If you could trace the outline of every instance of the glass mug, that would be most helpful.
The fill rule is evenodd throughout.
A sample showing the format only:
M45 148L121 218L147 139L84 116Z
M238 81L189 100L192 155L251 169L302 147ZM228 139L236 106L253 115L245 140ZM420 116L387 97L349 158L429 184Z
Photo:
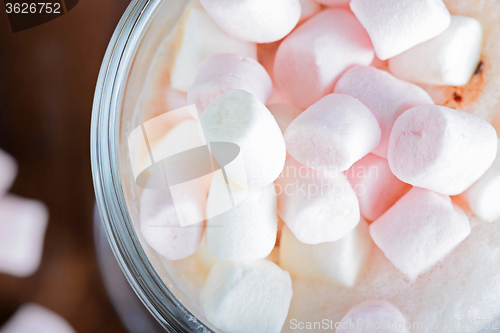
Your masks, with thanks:
M188 0L136 0L131 2L121 19L111 39L102 64L96 88L92 113L91 146L92 170L97 204L111 248L126 278L143 304L167 331L178 332L213 332L213 328L209 327L198 306L192 303L184 291L177 288L162 264L159 256L140 239L138 205L139 194L132 173L127 144L127 139L131 132L145 121L168 110L162 108L163 103L154 103L165 96L165 90L154 88L169 78L167 65L175 54L172 45L176 41L168 38L179 20ZM160 68L151 72L149 68Z

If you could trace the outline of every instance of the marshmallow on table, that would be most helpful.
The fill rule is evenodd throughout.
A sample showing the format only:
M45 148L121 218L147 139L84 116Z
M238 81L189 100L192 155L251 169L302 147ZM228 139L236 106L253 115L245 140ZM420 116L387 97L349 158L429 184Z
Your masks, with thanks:
M285 140L278 125L269 110L253 95L243 90L233 89L220 95L210 104L206 107L200 118L202 128L210 148L210 142L230 142L239 146L244 167L239 164L231 163L225 167L228 177L237 184L243 187L260 188L272 183L279 175L283 168L286 156Z
M140 199L140 228L142 235L148 244L152 248L161 255L170 260L178 260L186 258L195 253L201 241L203 234L203 222L205 218L205 207L207 190L203 184L199 182L191 184L182 188L183 193L178 192L175 201L169 189L151 189L148 183L155 180L152 176L147 182ZM201 221L197 223L191 223L185 226L181 226L181 220L188 221Z
M321 7L319 3L314 0L299 0L301 8L301 13L300 17L299 22L301 22L311 17L321 10Z
M281 39L291 32L299 21L301 10L299 0L200 0L201 4L217 24L223 30L229 35L243 41L262 43L270 43Z
M372 67L364 66L356 66L346 71L336 84L334 91L336 93L351 95L367 106L377 119L381 129L382 133L381 139L379 144L372 153L387 159L387 152L390 133L393 125L397 118L405 111L415 106L434 103L428 93L418 86L399 79L384 71Z
M172 88L186 93L192 85L194 81L196 73L201 62L206 58L212 55L220 53L226 53L239 54L255 58L257 57L256 45L252 43L240 41L229 36L218 27L217 25L203 9L193 6L187 10L184 20L180 26L183 30L179 33L182 37L179 48L174 60L170 79Z
M265 105L269 99L272 91L272 82L269 75L261 64L252 58L244 56L232 54L217 54L206 59L201 63L193 85L189 90L187 96L188 104L195 104L200 115L209 103L221 94L232 89L240 89L253 94Z
M283 133L284 133L289 124L303 111L296 107L288 104L278 103L280 104L273 104L267 106L269 110L274 117L278 125Z
M27 199L8 194L0 200L0 272L6 273L18 277L26 277L33 274L38 268L41 261L45 234L48 222L48 210L44 204L36 200Z
M207 215L206 235L208 251L217 258L236 261L262 259L270 254L276 242L277 228L277 201L275 188L272 183L262 188L256 189L246 189L234 184L229 178L227 184L221 169L213 176L206 207Z
M391 73L405 80L436 85L445 85L460 86L466 84L474 74L480 60L482 41L482 28L480 22L474 18L459 16L452 16L450 25L445 31L436 37L424 43L418 45L394 57L389 60L389 69Z
M0 333L30 333L34 332L41 333L77 333L66 320L59 315L48 309L37 304L32 303L28 303L21 306L14 315L4 326L0 328Z
M389 164L392 172L401 180L412 185L432 190L446 195L456 195L464 191L482 176L491 165L497 153L497 135L492 125L478 117L465 112L435 105L421 105L406 111L395 122L390 137L388 155Z
M290 275L275 264L266 260L239 262L219 261L214 265L209 274L200 295L201 304L206 317L211 324L224 332L239 333L280 333L285 322L293 293Z
M345 171L357 161L369 153L378 146L381 136L381 130L376 118L370 110L358 100L349 95L341 94L328 94L303 112L288 126L284 134L288 153L302 164L312 168L336 172Z
M371 236L376 245L381 249L392 264L412 281L443 259L460 243L470 234L471 229L468 218L461 208L452 201L449 196L436 193L425 189L414 187L369 227Z
M274 63L274 78L277 84L293 105L305 109L327 94L332 92L336 81L347 68L355 64L368 65L372 62L374 55L372 45L366 32L356 19L352 13L344 9L328 9L319 13L304 23L283 40L278 49Z
M360 219L359 206L357 197L344 174L340 173L327 173L308 168L289 157L282 173L275 183L278 196L278 211L280 216L300 242L308 244L316 244L336 241L344 237L355 228Z
M339 324L339 328L336 329L336 332L351 333L409 333L404 324L408 322L399 310L389 302L382 300L368 300L353 307L342 319Z
M14 181L17 174L17 164L14 158L4 151L0 149L0 196L7 192L10 187Z
M461 195L469 204L472 211L475 215L488 222L492 222L500 219L500 140L498 140L497 154L493 163L486 173L476 182L464 192Z
M356 228L346 236L334 242L329 242L313 245L305 244L298 241L288 227L283 228L280 244L280 257L279 262L281 267L286 270L292 275L309 277L325 281L338 283L350 287L354 286L358 276L367 261L372 243L368 231L368 225L365 221L361 220Z
M387 160L372 154L369 154L357 162L348 170L345 173L350 183L358 197L361 215L369 221L373 221L377 219L411 188L411 185L404 183L392 174Z
M450 23L450 15L445 5L442 0L352 0L350 3L350 8L369 35L378 58L385 60L401 53L440 34L447 28Z

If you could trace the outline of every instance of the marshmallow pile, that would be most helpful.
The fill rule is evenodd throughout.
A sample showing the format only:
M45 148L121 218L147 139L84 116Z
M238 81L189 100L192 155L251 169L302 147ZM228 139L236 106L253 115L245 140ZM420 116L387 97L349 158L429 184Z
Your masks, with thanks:
M154 150L167 149L171 145L193 150L204 146L213 167L208 180L186 188L197 195L176 195L148 184L142 193L140 208L142 235L148 245L169 260L179 260L194 256L209 273L199 299L208 323L226 332L280 332L287 317L296 276L353 288L365 270L373 245L379 248L390 262L411 284L450 255L471 233L470 215L474 214L487 222L500 222L500 156L498 134L490 123L466 112L437 105L418 84L461 85L468 83L479 64L482 47L482 27L474 18L450 15L442 0L323 0L319 1L277 0L201 0L186 9L178 50L171 70L171 106L195 105L190 118L179 119ZM386 300L365 300L346 313L337 332L352 332L350 323L363 319L367 321L402 322L408 318ZM388 71L373 67L375 57L388 61ZM217 148L225 142L238 149L225 152ZM277 264L271 261L273 249L280 249ZM267 49L256 58L255 50ZM182 224L185 219L199 223Z

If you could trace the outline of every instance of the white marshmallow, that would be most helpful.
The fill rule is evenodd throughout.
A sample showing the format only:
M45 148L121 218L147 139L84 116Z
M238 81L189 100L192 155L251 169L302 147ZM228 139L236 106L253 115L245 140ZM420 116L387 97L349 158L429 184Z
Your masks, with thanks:
M353 307L342 319L336 331L336 333L392 333L408 333L408 331L404 325L408 322L398 309L388 302L381 300L368 300Z
M17 174L17 163L15 159L7 153L0 149L0 196L7 192L13 183Z
M26 277L31 275L38 269L42 257L45 234L48 222L48 210L44 204L36 200L27 199L8 194L0 200L0 272L6 273L18 277Z
M265 260L239 262L219 261L214 265L209 274L200 295L201 304L208 321L222 331L234 333L280 333L286 318L293 292L290 275L275 264Z
M347 179L342 173L327 173L308 168L289 157L282 173L275 183L278 196L279 215L300 242L308 244L316 244L336 241L344 237L355 228L360 219L358 199Z
M269 99L272 91L272 82L269 75L261 64L253 58L232 54L216 54L206 59L201 63L193 85L189 90L187 96L187 100L188 104L195 104L200 115L209 103L221 94L232 89L240 89L253 94L265 105Z
M295 26L299 20L301 11L301 7L298 0L199 0L205 9L219 26L223 30L229 35L243 41L262 43L270 43L284 38Z
M367 66L354 66L345 72L335 86L334 92L337 93L350 95L357 99L369 108L376 117L381 129L381 139L379 145L371 152L386 159L390 133L393 125L397 118L405 111L416 106L426 104L434 104L433 100L423 89L418 86L399 79L382 70Z
M34 332L39 333L77 333L66 320L59 315L48 309L37 304L31 303L26 303L19 308L11 319L0 329L0 333L30 333Z
M482 28L480 22L473 18L458 16L452 16L450 25L445 31L436 37L424 43L418 45L394 57L389 60L389 71L396 76L408 81L438 85L445 85L460 86L466 84L470 79L474 73L480 60L482 41Z
M244 167L237 166L232 163L225 168L229 178L241 187L260 188L272 183L279 175L283 168L286 155L285 143L280 128L267 108L253 95L245 91L234 89L221 94L210 104L206 108L200 118L201 123L207 142L229 142L239 145Z
M273 104L267 106L269 110L274 117L278 125L283 133L284 133L286 129L289 125L302 111L294 106L287 104Z
M482 176L491 165L496 156L497 148L497 138L495 130L492 125L476 116L460 111L441 106L431 105L425 105L412 108L401 115L395 122L390 137L388 155L389 166L394 175L404 182L420 187L429 189L446 195L456 195L464 191Z
M425 189L414 187L377 220L370 225L370 234L373 240L395 267L413 281L421 274L428 270L438 262L445 258L450 252L470 234L471 228L466 214L447 196L430 191Z
M219 259L214 256L208 251L206 237L206 233L205 233L199 246L195 254L197 260L204 270L209 271L215 263Z
M317 13L321 10L321 7L319 3L314 0L299 0L301 8L301 13L300 17L299 22L306 20L311 17Z
M175 201L168 189L150 189L152 181L157 181L151 177L148 181L140 199L140 228L142 235L148 244L150 246L161 255L170 260L178 260L186 258L195 253L201 241L203 234L203 222L205 218L205 207L207 191L202 183L193 183L183 187L182 192L178 192ZM189 223L191 225L181 226L181 220L192 221L200 221L197 223Z
M276 192L272 183L265 187L258 189L245 189L238 186L229 179L227 184L221 171L217 171L213 176L207 203L207 219L206 234L208 251L217 258L236 261L262 259L270 254L276 242L277 226L277 203ZM228 200L228 196L233 197Z
M373 113L363 104L352 96L341 94L329 94L311 106L298 116L287 128L284 135L288 153L302 164L312 168L327 170L333 172L339 172L347 170L353 164L378 146L381 136L381 130Z
M379 59L384 60L395 56L405 51L442 33L450 25L450 15L445 5L442 0L386 0L382 1L366 0L353 0L349 3L351 9L368 33L374 46L375 52Z
M194 82L195 76L201 62L206 58L212 55L220 53L228 53L245 55L256 59L256 45L252 43L240 41L229 36L219 28L216 24L204 10L193 6L188 9L179 33L182 38L179 49L174 60L170 79L172 88L183 92L187 92Z
M354 286L358 276L367 261L372 243L370 238L366 221L361 220L356 228L346 236L334 242L330 242L313 245L301 243L286 226L283 229L280 244L280 257L279 262L281 267L286 270L292 275L303 276L330 282L338 283L350 287Z
M498 140L496 145L498 145L496 158L491 166L485 174L476 182L463 193L461 195L469 204L471 209L475 215L488 222L497 221L500 217L500 140Z
M372 154L369 154L357 162L348 170L345 173L350 183L358 197L361 215L369 221L373 221L377 219L411 188L412 186L401 181L393 175L388 164L387 160Z

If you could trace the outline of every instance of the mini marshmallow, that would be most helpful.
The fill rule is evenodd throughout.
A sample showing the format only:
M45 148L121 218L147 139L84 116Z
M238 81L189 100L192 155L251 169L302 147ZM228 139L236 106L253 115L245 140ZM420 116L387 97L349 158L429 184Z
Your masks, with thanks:
M46 308L34 303L26 303L19 308L11 319L0 329L0 333L30 333L34 332L41 333L77 333L66 320L59 315Z
M476 116L460 111L441 106L431 105L425 105L412 108L401 115L395 122L390 137L388 155L389 166L394 175L404 182L444 194L451 195L456 195L464 191L482 176L491 165L497 153L497 138L495 130L492 125Z
M395 267L413 281L421 274L428 270L444 258L460 243L470 234L471 229L468 218L459 206L452 202L451 197L420 188L414 187L378 219L370 225L370 234L373 240Z
M373 61L374 53L368 36L353 14L344 9L328 9L319 13L304 23L290 34L279 46L274 63L274 79L291 103L300 108L305 109L327 94L332 92L336 81L347 68L355 64L368 65Z
M289 157L282 173L275 183L278 196L278 207L280 216L299 241L306 244L316 244L336 241L344 237L355 228L360 219L359 206L357 197L344 174L340 173L327 173L308 168Z
M346 333L408 333L408 330L406 329L404 324L408 322L399 310L390 303L383 300L368 300L353 307L342 319L339 324L339 328L335 329L337 333L341 332Z
M394 57L389 60L389 70L396 76L408 81L438 85L447 85L458 86L465 85L470 79L475 72L480 60L482 41L482 28L480 22L474 18L459 16L452 16L450 25L445 31L436 37L424 43L418 45Z
M42 256L45 234L48 222L48 210L44 204L36 200L26 199L10 194L3 197L0 201L0 272L6 273L18 277L26 277L31 275L39 268Z
M345 171L357 161L377 147L381 137L381 130L376 118L370 110L358 100L348 95L342 94L329 94L301 113L287 128L284 134L288 153L302 164L315 169L326 170L333 172Z
M0 149L0 196L7 192L13 183L17 174L17 163L15 159L10 155L4 151Z
M293 293L290 275L275 264L266 260L239 262L219 261L214 265L209 274L200 295L201 304L206 317L210 323L222 331L234 333L280 333L285 322Z
M500 206L499 202L500 198L500 149L497 147L497 154L493 163L486 173L475 183L460 195L466 199L475 215L488 222L492 222L500 219ZM500 140L497 141L497 146L500 147Z
M195 253L201 241L203 234L203 222L205 218L205 205L207 192L202 183L198 182L182 188L185 194L177 193L175 202L169 189L150 189L149 183L154 180L152 176L148 181L140 199L140 227L141 233L148 245L161 255L170 260L178 260L186 258ZM200 222L181 227L181 219Z
M357 99L368 107L376 117L381 129L382 136L379 144L372 153L387 159L387 152L390 133L393 125L397 118L405 111L415 106L434 103L428 93L418 86L399 79L393 76L385 71L366 66L356 66L346 71L336 84L334 92L337 93L350 95Z
M365 29L369 35L378 58L385 60L401 53L442 33L450 25L450 15L445 5L442 0L387 0L383 1L365 0L352 0L350 3L350 8Z
M319 3L314 0L299 0L301 8L301 13L299 21L300 22L304 21L308 19L317 13L321 10L321 7Z
M358 197L361 215L369 221L374 221L386 211L410 189L411 185L404 183L392 174L388 162L384 159L372 154L369 154L357 162L348 170L345 173L350 183Z
M220 53L225 53L238 54L251 57L256 59L256 44L240 41L229 36L218 27L217 25L203 9L194 6L188 9L179 33L181 39L179 49L174 60L170 79L172 88L187 93L193 83L200 64L204 59L212 55Z
M292 275L303 276L330 282L339 283L348 287L354 286L358 276L367 261L372 243L370 238L366 221L361 220L356 228L346 236L334 242L329 242L313 245L304 244L297 240L289 228L284 227L280 243L280 266Z
M217 24L223 30L229 35L240 40L244 41L260 43L270 43L281 39L290 33L298 22L301 14L301 7L298 0L199 0L203 6Z
M238 186L229 179L225 180L221 170L214 174L207 201L207 216L212 216L207 219L206 235L208 251L217 258L236 261L262 259L270 254L276 242L277 226L277 203L276 192L272 183L265 187L257 189L245 189ZM228 205L227 196L231 198Z
M287 104L273 104L268 106L269 110L274 117L278 125L283 133L284 133L286 129L289 125L296 117L302 113L302 111L294 106Z
M232 54L217 54L206 59L201 63L193 85L189 90L187 96L188 104L195 104L200 115L209 103L221 94L232 89L240 89L253 94L265 105L269 99L272 91L272 81L268 74L262 65L253 58Z
M226 171L229 178L241 187L260 188L272 183L279 175L283 168L286 156L286 147L280 128L269 111L254 95L242 90L234 89L221 94L210 104L206 108L200 118L201 123L207 142L229 142L239 145L244 167L228 165Z

